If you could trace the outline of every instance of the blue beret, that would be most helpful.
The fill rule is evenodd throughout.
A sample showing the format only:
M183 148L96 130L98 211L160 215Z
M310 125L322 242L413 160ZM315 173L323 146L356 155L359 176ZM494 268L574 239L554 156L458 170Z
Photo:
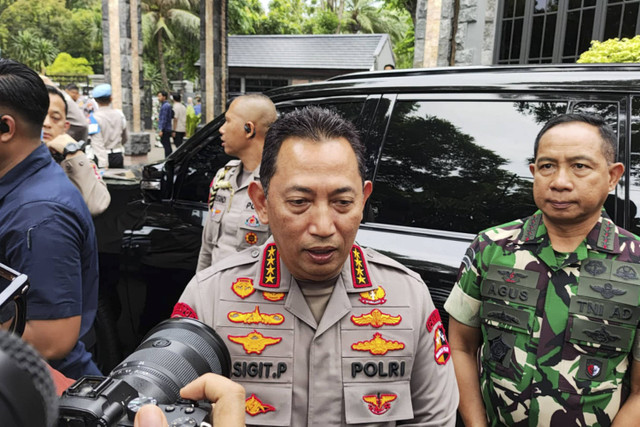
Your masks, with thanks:
M110 84L100 84L93 89L92 94L93 98L100 98L104 97L111 96L112 92L112 88Z

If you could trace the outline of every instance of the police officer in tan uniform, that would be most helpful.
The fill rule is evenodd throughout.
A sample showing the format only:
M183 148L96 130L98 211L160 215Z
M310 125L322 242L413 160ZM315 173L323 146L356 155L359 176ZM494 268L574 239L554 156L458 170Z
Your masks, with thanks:
M458 392L444 328L426 287L419 275L383 255L354 244L365 203L372 190L372 183L365 180L364 152L355 128L336 114L319 108L310 107L287 114L274 123L267 134L262 161L260 182L250 183L249 192L261 222L269 225L273 234L266 244L231 256L196 274L176 305L173 315L197 318L216 329L224 339L232 355L232 378L242 384L246 391L246 421L247 425L308 426L383 425L454 426Z
M234 100L225 114L225 122L220 131L223 148L227 154L239 158L229 162L217 172L210 186L209 205L209 214L204 226L201 249L199 255L197 271L201 271L216 261L245 248L263 244L269 236L269 229L267 225L260 222L247 192L249 183L259 179L260 163L265 135L268 128L277 118L275 106L269 98L263 95L253 94L239 97Z

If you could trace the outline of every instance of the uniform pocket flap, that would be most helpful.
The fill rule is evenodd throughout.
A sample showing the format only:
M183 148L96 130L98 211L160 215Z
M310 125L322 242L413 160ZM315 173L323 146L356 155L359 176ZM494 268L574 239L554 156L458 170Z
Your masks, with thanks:
M413 419L413 412L409 382L390 383L350 384L345 384L344 396L345 400L345 412L347 424L372 423L381 423L399 420L408 420Z

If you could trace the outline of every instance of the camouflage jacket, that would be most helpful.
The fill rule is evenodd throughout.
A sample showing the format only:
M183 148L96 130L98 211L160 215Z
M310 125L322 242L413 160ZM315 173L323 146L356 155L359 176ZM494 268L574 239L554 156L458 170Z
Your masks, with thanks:
M445 306L450 315L466 325L482 329L480 380L482 395L490 425L528 426L549 425L609 426L624 401L630 354L640 361L636 331L639 319L640 269L640 250L638 237L616 226L603 210L599 221L573 253L558 253L553 250L540 210L530 217L486 230L478 235L465 254L456 284Z

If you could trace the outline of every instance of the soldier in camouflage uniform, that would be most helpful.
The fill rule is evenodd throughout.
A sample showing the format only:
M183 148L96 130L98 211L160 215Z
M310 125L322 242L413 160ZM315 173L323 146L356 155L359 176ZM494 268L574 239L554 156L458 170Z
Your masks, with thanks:
M459 410L467 426L505 425L512 426L609 426L615 421L615 425L633 425L639 420L640 344L635 332L639 322L640 268L640 244L638 237L615 225L602 207L608 193L615 188L624 170L622 163L614 163L616 139L612 129L600 118L579 114L558 116L544 126L535 140L535 163L529 166L534 177L533 192L538 211L530 217L485 230L476 237L464 257L456 285L444 307L452 315L449 326L452 352L459 388L464 391ZM629 379L631 384L631 397L627 396Z

